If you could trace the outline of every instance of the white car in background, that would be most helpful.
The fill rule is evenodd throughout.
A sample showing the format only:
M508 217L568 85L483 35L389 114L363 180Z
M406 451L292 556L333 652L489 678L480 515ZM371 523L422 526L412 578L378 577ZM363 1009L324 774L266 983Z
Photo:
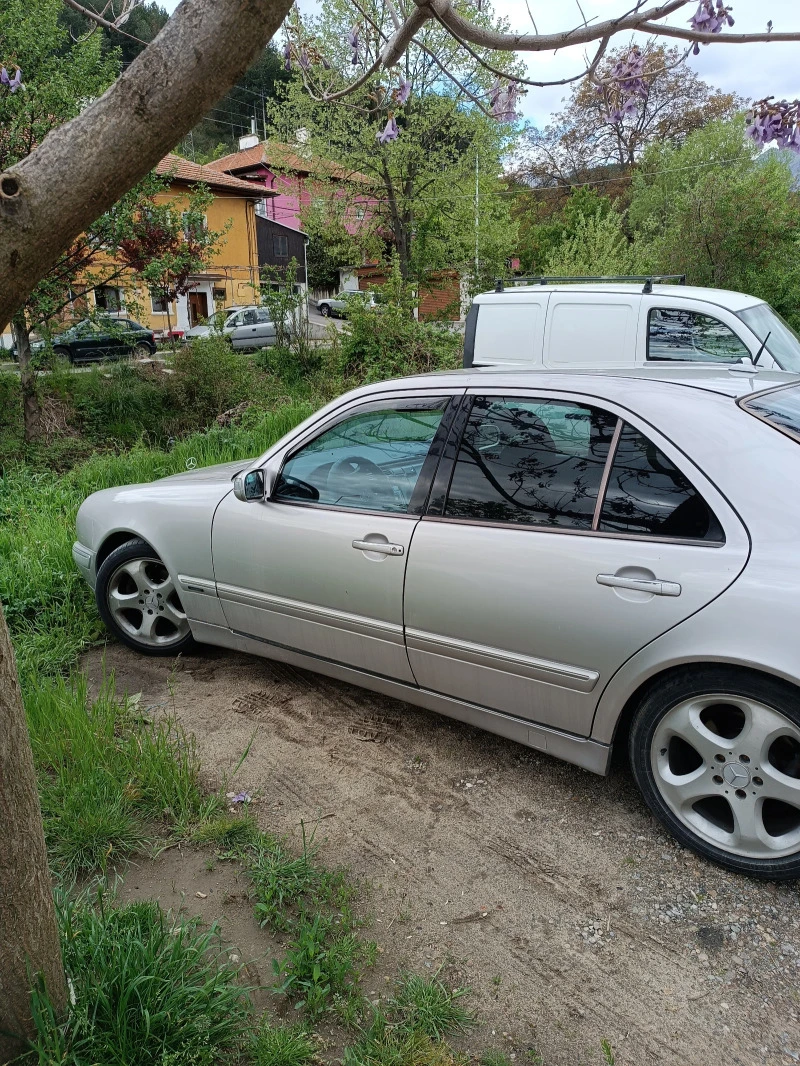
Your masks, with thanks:
M688 286L681 275L671 279L680 284L659 284L666 276L629 278L518 278L507 284L498 280L495 291L476 295L466 320L464 366L546 370L651 367L658 369L677 363L753 366L800 372L800 338L769 304L753 296L728 290Z
M235 349L261 348L274 345L276 341L276 329L268 309L254 305L241 307L232 307L209 317L185 332L185 341L204 338L220 334L228 338Z

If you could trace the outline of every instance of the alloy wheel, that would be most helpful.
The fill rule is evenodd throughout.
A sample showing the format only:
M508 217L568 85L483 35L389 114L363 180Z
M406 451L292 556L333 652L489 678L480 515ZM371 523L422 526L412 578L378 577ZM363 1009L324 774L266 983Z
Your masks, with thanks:
M793 854L800 848L800 728L777 710L758 700L727 694L709 694L682 700L664 714L654 732L649 753L654 783L665 804L689 831L713 846L743 858L774 859Z
M190 632L189 624L174 584L165 566L155 557L143 557L121 563L113 572L108 582L106 592L106 605L116 625L137 643L153 647L165 647L182 641Z

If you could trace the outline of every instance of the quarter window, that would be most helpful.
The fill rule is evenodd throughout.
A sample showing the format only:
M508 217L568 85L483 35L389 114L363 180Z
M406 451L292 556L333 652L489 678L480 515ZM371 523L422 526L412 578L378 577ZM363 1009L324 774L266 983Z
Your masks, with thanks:
M625 424L620 435L612 465L600 517L599 531L699 540L723 541L723 534L718 521L699 493L659 448L630 425Z
M458 455L444 512L446 517L586 530L591 529L599 490L617 418L607 412L581 404L550 400L506 398L477 398L474 403Z
M371 407L345 418L287 460L272 496L273 500L395 513L407 513L425 461L448 403L446 397L420 400L398 401Z
M711 361L734 362L750 359L751 353L742 340L728 327L716 318L690 310L669 308L654 308L649 311L648 325L647 358L652 360Z

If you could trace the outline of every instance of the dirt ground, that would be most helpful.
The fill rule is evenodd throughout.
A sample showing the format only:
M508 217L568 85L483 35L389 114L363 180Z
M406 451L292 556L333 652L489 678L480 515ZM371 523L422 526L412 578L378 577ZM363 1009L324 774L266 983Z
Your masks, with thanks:
M461 1044L476 1057L486 1047L503 1048L515 1062L567 1066L603 1063L600 1041L609 1040L619 1066L787 1064L800 1061L800 904L796 886L761 883L727 873L677 846L653 821L623 768L605 779L448 719L269 661L216 650L177 663L140 657L117 645L88 655L85 665L94 684L113 669L119 691L143 694L139 706L157 714L171 710L196 738L209 784L216 787L235 767L254 733L252 747L233 784L254 794L253 810L263 828L300 837L300 823L316 824L323 861L346 866L366 885L364 896L381 954L376 974L365 977L365 991L374 999L400 969L437 970L473 989L469 1002L481 1022ZM171 849L155 862L132 868L125 882L125 897L155 895L166 905L221 919L225 937L252 967L253 982L270 981L272 952L252 917L241 875L189 849Z

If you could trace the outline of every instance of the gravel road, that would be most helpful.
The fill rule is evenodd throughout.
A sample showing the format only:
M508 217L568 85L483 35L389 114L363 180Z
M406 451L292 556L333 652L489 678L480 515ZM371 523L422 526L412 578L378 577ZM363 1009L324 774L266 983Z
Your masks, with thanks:
M85 664L94 685L112 668L120 690L142 693L141 707L173 712L195 736L210 785L220 782L236 765L255 730L251 751L236 778L236 788L252 791L262 827L298 835L300 820L318 823L325 861L347 866L366 883L382 964L424 971L444 965L449 980L470 984L481 1025L463 1044L474 1056L488 1046L504 1046L512 1060L560 1066L601 1063L600 1040L614 1047L617 1065L741 1066L800 1063L800 907L796 885L761 883L722 871L678 846L659 828L643 805L625 768L604 779L473 728L280 664L215 650L178 662L141 658L117 645L88 655Z

